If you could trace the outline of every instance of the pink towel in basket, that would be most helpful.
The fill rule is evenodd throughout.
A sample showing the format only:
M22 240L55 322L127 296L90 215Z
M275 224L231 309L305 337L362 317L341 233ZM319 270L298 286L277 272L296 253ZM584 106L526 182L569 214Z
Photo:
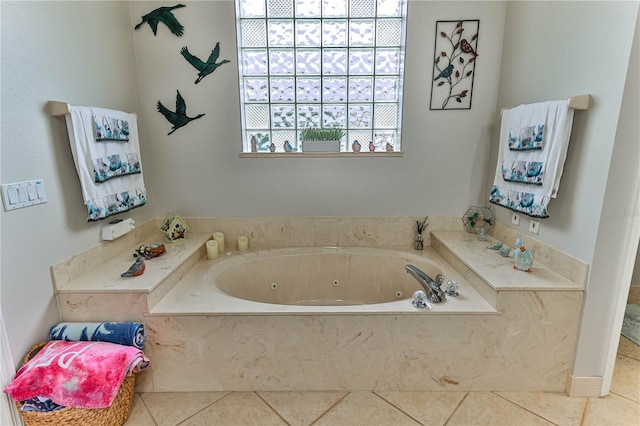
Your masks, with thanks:
M104 342L82 342L50 341L28 362L19 369L13 381L4 391L17 401L21 401L38 396L50 398L55 403L69 407L84 408L103 408L111 405L126 375L148 368L149 361L141 350L133 347Z

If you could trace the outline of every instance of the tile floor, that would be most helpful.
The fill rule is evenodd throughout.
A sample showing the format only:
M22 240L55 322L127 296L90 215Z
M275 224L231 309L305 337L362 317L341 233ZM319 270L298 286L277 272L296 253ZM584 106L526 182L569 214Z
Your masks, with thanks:
M534 392L403 392L391 391L369 392L362 391L310 392L206 392L184 393L141 393L135 395L131 414L125 426L224 425L234 426L255 425L298 425L363 426L377 425L390 426L413 425L509 425L517 426L532 425L640 426L640 347L621 336L611 392L608 396L600 398L571 398L562 393Z

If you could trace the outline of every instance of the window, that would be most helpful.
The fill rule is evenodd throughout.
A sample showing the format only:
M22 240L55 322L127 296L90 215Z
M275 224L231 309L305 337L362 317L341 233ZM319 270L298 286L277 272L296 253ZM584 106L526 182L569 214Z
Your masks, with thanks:
M388 145L398 152L401 146L400 136L406 17L406 0L236 0L236 4L243 139L243 152L252 152L252 138L257 152L269 152L269 146L273 143L276 152L284 152L285 141L289 141L296 150L301 151L300 132L306 128L343 128L345 135L341 142L341 152L352 152L352 145L356 140L362 145L362 151L369 151L371 142L376 151L386 151Z

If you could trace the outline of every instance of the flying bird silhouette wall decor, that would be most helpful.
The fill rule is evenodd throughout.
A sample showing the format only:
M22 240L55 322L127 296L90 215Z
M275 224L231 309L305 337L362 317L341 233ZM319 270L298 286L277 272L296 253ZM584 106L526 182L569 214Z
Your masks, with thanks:
M197 57L193 55L188 51L187 47L183 47L181 50L181 55L195 68L199 71L198 76L194 84L198 84L202 79L216 70L220 66L231 61L225 59L217 63L220 51L220 44L218 41L208 58L206 63Z
M179 36L183 36L184 28L175 17L172 12L175 9L186 7L184 4L178 4L171 7L160 7L143 16L141 22L135 26L135 30L138 30L145 22L149 24L155 37L157 34L158 23L161 22L165 24L174 35Z
M206 114L199 114L194 117L188 117L186 114L186 104L184 100L179 91L177 91L176 102L176 108L175 112L171 111L167 108L159 101L157 103L157 108L159 112L163 114L168 121L173 125L172 130L167 134L170 135L178 129L184 126L192 121L200 118Z

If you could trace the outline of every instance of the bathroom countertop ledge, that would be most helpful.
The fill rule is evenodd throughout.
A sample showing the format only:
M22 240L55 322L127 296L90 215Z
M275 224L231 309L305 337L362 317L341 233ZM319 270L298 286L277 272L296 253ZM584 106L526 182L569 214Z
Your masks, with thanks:
M116 257L105 262L90 272L79 276L60 288L55 289L57 293L94 292L98 293L111 292L148 293L168 277L179 267L191 257L201 251L206 241L212 239L212 234L204 233L189 233L184 242L173 244L164 242L164 234L158 232L157 234L124 251ZM120 277L122 273L128 270L135 260L133 254L139 245L149 245L160 242L164 243L166 248L166 254L145 261L146 269L142 275L135 277Z
M514 269L514 262L513 257L502 257L497 250L489 249L487 245L499 241L489 235L485 241L480 241L476 235L461 231L431 231L431 236L440 243L476 274L496 290L501 291L505 290L558 291L583 291L583 286L568 279L535 260L535 254L531 273Z

